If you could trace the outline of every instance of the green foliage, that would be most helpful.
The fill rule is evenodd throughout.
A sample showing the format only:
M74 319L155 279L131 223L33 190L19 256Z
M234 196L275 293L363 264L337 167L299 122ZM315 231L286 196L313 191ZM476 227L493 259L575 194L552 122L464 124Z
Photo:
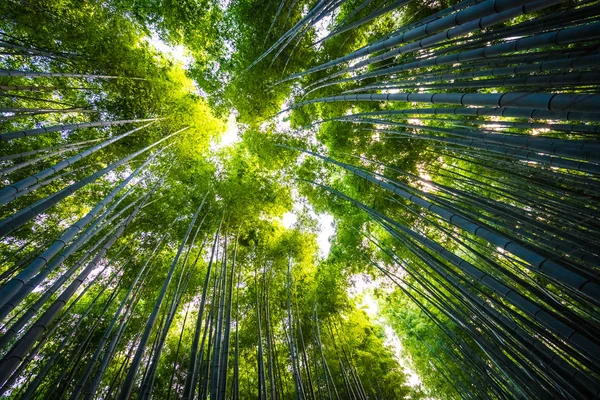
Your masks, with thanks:
M421 106L414 102L318 100L298 107L299 102L350 93L457 92L453 89L429 89L436 81L458 81L434 74L474 73L483 68L521 64L510 57L533 57L537 54L507 54L475 64L437 65L363 79L363 74L452 52L502 43L508 30L547 14L522 15L492 27L354 69L354 60L305 74L311 68L349 54L456 3L452 1L413 1L321 42L323 25L332 33L388 6L390 1L349 0L332 7L286 40L314 7L330 3L301 0L108 0L12 0L0 3L0 70L64 73L60 76L0 76L0 134L66 124L156 118L149 126L65 166L58 162L145 123L75 128L0 142L0 197L11 192L0 213L0 290L30 282L29 268L46 275L9 308L3 308L3 374L12 374L11 360L26 360L0 389L7 398L19 398L29 388L39 398L61 398L89 388L96 372L101 378L94 394L103 398L117 397L130 370L137 398L183 398L193 370L198 374L197 390L208 389L214 361L228 342L225 397L266 398L414 399L475 397L504 398L562 393L562 373L575 371L594 380L598 372L585 350L594 346L598 308L584 289L573 290L560 274L580 274L595 284L598 181L593 174L555 166L557 144L586 137L596 124L533 124L518 117L477 118L456 113L400 114ZM360 309L352 282L359 274L386 283L374 289L381 311L375 316ZM51 196L139 150L156 146L54 202ZM335 230L329 254L321 255L321 216L334 216ZM96 265L90 261L133 211L139 212ZM148 159L148 165L100 211L94 207ZM152 47L158 38L168 46L181 46L191 61L183 63ZM574 94L593 92L595 85L550 85L547 92ZM564 166L576 159L585 164L577 151L598 143L577 141L566 145ZM500 137L509 152L485 151L475 145ZM525 157L510 158L519 136L529 135ZM507 88L467 86L465 93L491 94ZM535 149L537 133L552 141L553 151ZM92 358L97 348L109 360L104 371ZM60 165L33 183L24 180L40 171ZM387 328L400 338L400 348L390 346ZM546 51L550 61L566 48L556 45ZM58 298L67 285L79 285L65 300ZM54 318L36 334L38 317ZM218 144L233 131L239 132L232 144ZM253 64L283 36L283 42L258 63ZM417 374L422 384L410 387L407 375ZM142 358L138 370L130 369L135 352ZM190 219L201 204L198 222L190 228ZM142 332L149 332L148 343L138 349ZM88 265L93 267L91 275L75 278ZM117 338L112 355L104 341ZM111 220L91 232L88 224ZM549 165L532 161L551 154ZM92 376L81 384L88 362ZM188 228L195 239L181 243ZM197 331L203 349L193 349ZM84 142L57 155L50 152ZM492 235L508 239L499 247ZM150 315L156 307L159 315L151 325ZM13 218L31 207L26 219ZM113 320L118 328L103 336ZM457 145L455 135L471 142ZM60 253L74 243L72 254ZM497 128L493 122L516 124ZM17 329L20 315L29 316ZM36 155L11 156L39 150ZM58 253L39 255L58 247Z

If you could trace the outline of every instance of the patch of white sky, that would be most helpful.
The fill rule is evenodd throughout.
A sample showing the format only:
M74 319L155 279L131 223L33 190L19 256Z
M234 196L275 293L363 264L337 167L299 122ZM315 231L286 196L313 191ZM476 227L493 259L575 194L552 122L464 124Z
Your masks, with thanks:
M230 5L232 0L219 0L218 2L221 9L226 10L229 6Z
M222 135L211 142L210 146L210 150L212 153L216 152L221 149L232 145L240 141L240 134L239 127L237 123L236 118L237 114L235 110L230 113L227 121L226 128Z
M409 360L402 345L402 341L393 328L387 322L386 318L380 314L379 302L375 294L375 290L382 290L386 293L391 293L394 289L390 282L380 277L376 279L367 274L355 274L351 279L351 285L348 290L348 294L350 298L355 300L359 309L362 309L369 317L372 322L382 327L384 332L385 338L384 343L392 352L394 357L402 368L407 377L407 384L411 386L417 386L421 385L421 380L415 371L411 368Z
M218 179L222 177L225 172L225 166L221 151L233 145L241 140L240 133L240 128L237 122L236 115L237 117L237 113L234 109L230 114L227 121L225 131L219 136L211 139L209 147L209 160L212 162L216 169L215 174Z
M276 128L280 132L289 131L291 127L289 118L290 116L290 111L288 111L292 104L292 98L288 97L283 103L281 107L280 112L274 118ZM267 123L264 124L265 128Z
M291 212L286 212L280 220L283 226L289 229L294 227L298 220L298 215L305 211L307 212L310 217L317 221L317 242L319 249L319 256L324 259L328 257L331 246L330 238L336 234L334 223L334 219L332 215L328 213L316 213L315 211L305 199L301 198L295 189L291 191L294 204Z
M181 45L173 46L162 40L156 31L152 31L151 36L144 39L157 50L171 60L175 62L181 63L186 70L193 64L194 59L190 52L185 46ZM232 145L240 140L239 129L236 119L237 114L234 109L230 114L226 125L226 129L220 137L212 141L210 146L210 150L213 154L221 149ZM226 40L223 42L229 56L234 53L235 49L231 41ZM219 3L221 8L225 9L230 5L231 0L221 0ZM205 97L206 93L193 81L194 86L198 94ZM219 66L217 62L213 67L218 69Z
M143 39L170 60L177 63L180 63L184 69L188 70L194 62L194 59L189 50L185 46L181 45L173 46L162 40L156 31L152 30L152 35ZM195 89L195 93L203 97L206 97L206 93L202 88L198 86L195 80L192 80L192 84Z
M287 228L292 228L298 220L298 215L302 212L306 211L310 217L317 221L317 243L319 247L319 256L325 259L328 255L331 247L330 238L335 235L334 217L328 213L316 213L310 204L299 196L296 190L292 190L292 196L294 203L292 211L285 213L281 219L281 223ZM291 112L289 109L292 103L291 96L284 101L281 107L281 111L274 119L276 128L278 132L282 132L286 131L292 133L289 118ZM316 147L320 144L315 137L319 127L315 126L308 129L300 129L294 133L299 134L311 145ZM296 162L299 166L307 155L303 153L298 155ZM264 131L269 123L266 123L261 127ZM326 152L324 148L319 151L324 154Z
M181 63L185 69L189 69L194 61L194 59L190 51L183 45L177 45L173 46L162 40L157 32L151 28L152 35L150 37L146 37L145 40L170 59ZM232 40L224 38L222 44L225 50L226 50L223 55L228 60L235 52L235 47ZM217 73L220 68L220 63L215 60L208 63L212 69L214 74L217 75L220 80L224 82L229 80L229 76L226 74L219 74ZM227 10L230 5L232 0L218 0L219 7L224 11ZM197 87L198 90L201 95L205 96L205 92L201 88Z
M174 46L168 44L162 40L157 32L153 31L151 37L146 37L145 40L157 50L162 53L170 59L177 62L181 63L185 69L189 68L193 62L193 58L191 54L186 47L182 45L178 45Z
M330 28L335 17L335 14L332 13L327 15L317 22L314 26L316 38L318 42L330 34ZM323 43L319 43L316 47L321 48Z

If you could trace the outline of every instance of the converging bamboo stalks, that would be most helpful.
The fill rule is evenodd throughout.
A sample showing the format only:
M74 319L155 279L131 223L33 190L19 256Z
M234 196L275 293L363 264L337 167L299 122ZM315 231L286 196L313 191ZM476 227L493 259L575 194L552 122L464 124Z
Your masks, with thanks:
M0 4L0 272L0 396L12 399L322 400L461 399L590 399L600 397L600 3L594 0L317 0L252 0L173 2L11 0Z

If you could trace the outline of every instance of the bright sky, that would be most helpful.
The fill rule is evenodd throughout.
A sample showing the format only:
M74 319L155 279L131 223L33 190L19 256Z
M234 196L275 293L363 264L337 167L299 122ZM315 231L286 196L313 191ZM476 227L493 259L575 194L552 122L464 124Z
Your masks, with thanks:
M185 46L179 45L175 46L171 46L167 44L159 37L158 33L153 31L151 37L146 37L145 40L153 46L157 50L165 55L169 58L174 61L181 62L186 69L191 65L193 61L193 57L189 53Z
M407 376L407 384L411 386L416 386L421 384L421 380L414 370L411 369L402 346L401 339L394 330L379 313L379 304L373 293L375 289L393 290L388 281L383 281L381 278L374 280L369 276L365 274L356 274L352 279L352 285L348 290L349 297L358 300L358 308L364 310L374 324L380 325L384 329L385 339L384 344L392 350L395 358L398 362Z
M211 143L210 150L215 151L233 144L240 141L238 124L236 122L236 114L234 110L228 118L226 129L222 136L215 142Z
M325 37L330 33L329 26L333 20L334 16L332 14L328 14L323 18L315 24L315 29L316 39L319 40L323 39ZM321 46L321 44L318 45Z
M319 247L319 253L322 258L326 258L328 255L330 250L331 244L329 240L335 233L334 220L333 216L327 213L317 214L311 208L310 210L311 215L318 221L319 231L317 235L317 243ZM291 228L297 222L297 214L293 211L285 213L281 221L286 228ZM299 202L294 207L294 209L298 209Z
M317 219L319 223L320 232L317 237L317 242L319 246L320 252L322 257L327 257L329 253L331 245L330 238L335 235L334 220L333 216L327 213L323 213L321 214L317 214Z

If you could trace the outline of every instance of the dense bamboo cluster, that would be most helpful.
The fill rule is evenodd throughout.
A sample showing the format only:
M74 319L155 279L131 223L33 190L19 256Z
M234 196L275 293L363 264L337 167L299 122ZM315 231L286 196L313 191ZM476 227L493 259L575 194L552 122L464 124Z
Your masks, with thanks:
M487 399L600 398L600 166L599 21L600 3L593 1L466 0L403 25L356 50L280 79L279 84L294 82L296 90L287 112L315 114L310 125L285 137L276 149L316 160L329 173L295 181L360 211L368 222L353 227L363 249L361 264L392 284L435 328L436 351L423 339L431 354L430 366L455 390L449 397ZM232 206L240 192L225 199L213 181L181 197L176 179L188 165L180 148L191 128L170 114L106 111L100 93L117 92L116 98L151 89L153 79L101 71L72 71L80 53L43 48L0 31L3 68L0 72L0 123L18 128L0 133L0 330L0 395L18 399L172 398L193 399L383 399L404 398L408 389L393 382L403 375L397 365L373 358L373 347L388 355L371 328L325 311L327 298L313 281L323 279L305 243L289 232L270 240L264 229L239 221ZM344 0L318 0L244 72L249 72L301 41L315 26L344 8L345 17L313 45L318 46L392 12L401 13L408 0L387 1L364 15L372 0L366 0L348 12ZM417 171L375 153L297 144L299 138L327 125L340 127L345 140L370 140L374 147L399 142L420 148L430 163ZM264 41L268 44L279 21L289 19L297 1L280 1ZM351 194L345 182L358 179L365 186Z
M337 332L343 322L327 319L326 333L321 332L317 302L312 303L307 321L301 316L291 267L296 259L288 245L285 257L260 260L269 267L258 268L259 247L251 251L252 261L237 261L239 233L225 219L226 212L209 210L215 204L214 193L205 193L192 216L177 215L162 235L149 235L137 225L150 216L145 209L169 194L169 176L173 159L172 148L189 127L178 129L158 126L165 118L157 117L126 120L93 121L100 112L92 106L48 109L16 106L43 103L45 98L22 100L17 94L8 100L16 105L2 108L5 121L68 114L79 122L50 125L52 118L41 127L1 133L3 141L21 149L27 143L34 149L2 155L2 173L8 180L0 190L2 253L2 284L0 288L0 316L2 323L0 374L1 395L20 399L49 398L91 399L98 398L151 398L156 391L156 381L168 382L168 390L159 388L167 398L244 398L254 392L264 399L287 398L296 393L299 398L347 398L366 399L380 390L373 372L365 384L352 361L353 350L341 341ZM72 198L83 199L81 192L92 188L101 198L83 213L79 210L50 225L38 221ZM4 70L1 76L25 78L114 79L141 79L102 75ZM115 157L113 147L129 138L149 134L153 139L139 149L126 147L127 155ZM286 305L282 309L272 304L273 280L285 277ZM258 331L254 341L240 345L240 328L245 332ZM86 130L96 138L76 141L78 130ZM110 156L103 165L89 160L98 153ZM19 50L43 58L50 56L21 46ZM188 227L181 238L172 232L184 223ZM158 269L166 256L170 265L165 273ZM175 353L167 339L178 338ZM282 275L275 266L277 262L287 265ZM51 145L41 140L56 132ZM199 273L205 274L201 283L195 280ZM274 311L284 317L273 321ZM125 125L125 131L109 129ZM159 128L159 137L150 133Z
M329 186L327 182L311 182L364 210L381 229L372 229L397 240L392 247L368 231L360 231L395 267L384 267L380 261L368 260L415 301L440 328L446 351L452 360L471 373L450 378L460 397L591 398L600 396L598 376L600 283L598 277L599 260L597 250L600 143L595 139L600 101L597 92L597 3L589 2L463 1L439 13L399 29L344 56L326 62L281 80L308 79L303 94L291 108L335 102L346 104L346 114L316 122L348 121L347 136L372 135L380 140L419 140L439 155L437 171L426 177L359 154L337 154L347 162L307 150L303 151L368 181L402 212L389 216ZM358 102L379 102L378 111L356 113L350 107ZM457 331L449 330L431 308L458 327ZM433 230L444 234L443 243L431 238ZM532 14L532 19L516 18Z

